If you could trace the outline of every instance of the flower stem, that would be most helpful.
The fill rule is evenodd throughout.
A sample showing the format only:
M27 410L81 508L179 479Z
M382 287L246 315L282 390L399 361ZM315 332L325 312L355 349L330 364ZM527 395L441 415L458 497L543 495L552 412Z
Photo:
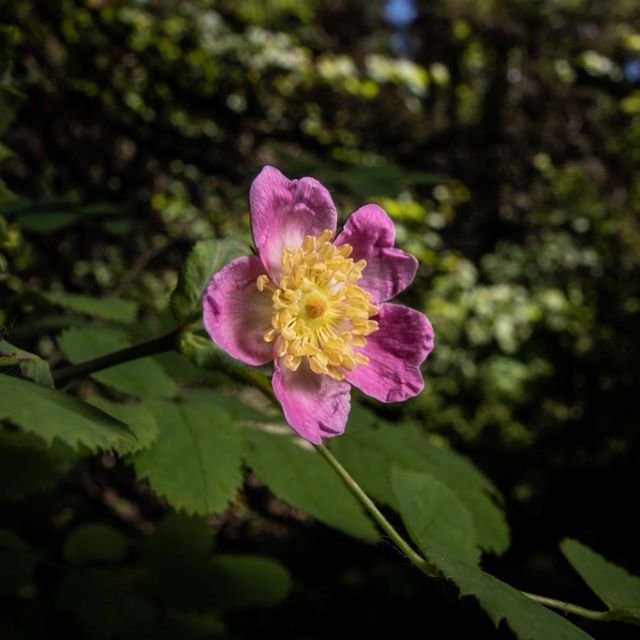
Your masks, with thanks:
M169 334L90 360L52 371L53 380L56 386L62 386L79 377L83 377L104 369L145 357L177 349L177 342L180 331L176 330Z
M316 449L326 460L339 476L348 489L361 504L367 512L378 525L390 538L396 546L414 566L430 577L440 577L441 573L434 565L414 550L382 513L355 480L324 445L316 445Z
M532 600L549 607L590 619L604 621L616 619L616 612L608 611L598 611L592 610L576 605L559 600L522 591L521 593Z

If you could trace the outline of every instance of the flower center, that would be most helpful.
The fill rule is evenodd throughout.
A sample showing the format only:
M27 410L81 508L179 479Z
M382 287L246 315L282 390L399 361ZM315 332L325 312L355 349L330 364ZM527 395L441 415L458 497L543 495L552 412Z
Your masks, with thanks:
M353 348L366 346L366 336L378 330L378 323L369 319L380 311L371 302L371 295L356 285L366 264L364 260L355 262L349 257L353 248L346 244L339 247L331 244L332 231L326 230L318 236L307 236L300 247L294 250L284 249L281 259L283 273L277 286L270 284L267 275L259 276L256 283L258 290L272 290L273 309L271 321L272 327L263 335L266 342L276 341L276 354L283 359L286 367L295 372L303 358L307 359L311 370L318 374L325 374L336 380L343 380L345 371L351 371L356 365L368 363L368 358L362 354L354 352Z
M322 316L327 310L327 305L326 301L316 294L307 297L305 304L305 310L310 319L316 319Z

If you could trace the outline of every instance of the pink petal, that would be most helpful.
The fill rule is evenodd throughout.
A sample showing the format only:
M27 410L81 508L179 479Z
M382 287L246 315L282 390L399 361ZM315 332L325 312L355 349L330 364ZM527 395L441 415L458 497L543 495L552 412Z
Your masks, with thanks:
M327 189L319 182L313 178L307 177L297 180L289 180L279 170L267 165L254 180L250 190L250 203L253 240L260 256L272 280L278 283L281 272L281 256L284 248L295 249L301 245L306 235L318 235L327 228L335 233L337 216L335 206Z
M259 292L256 287L257 276L265 274L265 270L260 259L253 256L244 256L234 260L214 275L210 281L203 298L203 316L205 328L214 342L223 350L236 359L251 365L261 365L271 360L273 356L273 345L264 341L263 334L271 325L272 300L269 291Z
M274 392L282 407L286 421L301 437L314 444L322 444L322 437L331 437L339 435L344 432L350 409L350 385L344 381L336 381L325 375L320 375L311 371L305 359L300 365L297 371L293 372L280 363L280 359L276 357L274 361L274 371L272 382Z
M358 350L369 358L369 364L356 366L352 372L346 374L346 379L366 394L382 402L399 402L419 394L424 386L420 366L432 350L434 343L434 332L428 319L419 311L400 305L386 303L381 305L380 314L375 318L379 324L379 330L367 337L367 345Z
M394 224L386 212L380 207L374 204L368 204L355 211L347 220L341 233L335 241L335 245L348 244L354 248L351 257L356 261L364 259L368 262L357 285L372 293L374 303L385 301L393 297L402 291L413 281L418 265L416 258L394 247L395 235Z

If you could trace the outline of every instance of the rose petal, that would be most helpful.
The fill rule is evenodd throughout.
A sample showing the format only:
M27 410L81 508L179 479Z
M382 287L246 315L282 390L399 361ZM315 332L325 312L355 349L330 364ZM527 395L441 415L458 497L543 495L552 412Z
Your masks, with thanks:
M307 235L318 235L327 228L335 233L337 216L335 206L327 189L319 182L313 178L307 177L297 180L290 180L274 167L265 166L251 185L250 194L251 222L253 239L261 259L273 281L278 282L282 271L281 264L281 256L284 248L297 249Z
M394 224L386 212L378 205L368 204L355 211L347 220L341 233L335 241L335 245L350 244L353 249L351 256L355 261L362 259L366 260L367 264L357 285L372 293L374 303L382 302L393 297L402 291L413 281L418 265L416 258L394 247L395 235Z
M276 357L274 361L274 372L272 380L273 390L282 407L286 421L301 437L314 444L322 444L322 437L331 437L339 435L344 432L350 409L350 385L344 381L336 381L325 375L320 375L311 371L305 359L295 372L290 370Z
M433 348L434 342L434 333L429 320L419 311L400 305L386 303L381 305L380 312L376 319L379 324L379 330L367 337L367 345L358 350L369 358L369 364L356 366L353 371L346 374L346 379L366 394L382 402L400 402L421 393L424 385L420 367Z
M264 341L263 334L271 325L272 300L269 291L259 292L256 287L257 276L265 274L265 270L260 259L253 256L245 256L233 260L211 278L203 299L203 316L205 328L215 343L234 358L251 365L261 365L271 360L273 356L273 345Z

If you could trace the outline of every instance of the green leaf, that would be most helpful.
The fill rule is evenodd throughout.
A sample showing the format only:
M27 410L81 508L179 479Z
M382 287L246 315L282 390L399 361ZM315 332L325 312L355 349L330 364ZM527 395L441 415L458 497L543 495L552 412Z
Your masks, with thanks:
M136 442L122 442L115 447L116 451L123 455L142 450L150 446L155 440L159 431L156 419L149 409L142 404L125 404L110 402L102 398L90 399L90 403L118 420L127 424L136 438Z
M63 552L65 559L74 564L83 564L116 562L122 559L126 552L127 543L126 536L112 527L99 523L85 525L78 528L70 534L65 542Z
M173 624L178 626L178 631L173 630L169 632L169 635L160 637L174 638L178 637L183 638L210 638L213 636L219 636L225 633L226 628L222 619L219 613L187 613L179 611L168 610L167 614Z
M18 40L19 32L16 26L0 25L0 80L4 78L9 73L13 57L13 52Z
M233 379L239 377L243 380L250 379L252 385L262 390L268 395L272 395L271 381L264 374L239 364L214 344L211 339L200 336L188 331L184 331L180 333L179 350L188 360L198 367L216 372Z
M0 566L2 569L0 572L0 596L17 591L28 584L33 574L35 568L36 560L34 555L20 538L14 534L4 529L0 529Z
M407 529L414 533L421 550L442 572L444 576L459 586L461 596L474 595L497 626L504 619L520 640L583 640L591 637L570 622L528 598L516 589L467 562L472 558L468 548L469 542L471 517L463 503L444 484L425 474L397 471L393 475L393 484ZM438 522L439 517L447 517L448 525ZM427 496L420 499L415 499L415 493ZM455 528L462 527L465 532L461 535Z
M523 595L520 591L479 569L451 559L434 558L439 567L447 577L458 585L461 597L467 595L474 595L497 626L504 619L520 640L584 640L592 637L564 618Z
M291 588L291 578L289 572L279 563L268 558L252 555L217 555L212 561L213 568L220 574L219 578L224 588L220 590L216 603L220 608L228 610L275 606L287 598Z
M448 486L429 474L404 470L393 466L391 475L393 488L400 510L413 539L428 556L431 549L444 556L461 560L470 565L479 565L480 553L476 545L477 535L471 514Z
M57 442L52 446L48 446L39 438L33 435L16 430L11 431L0 429L0 502L12 502L54 487L61 477L69 471L77 459L77 455L64 444Z
M0 135L4 134L13 120L16 112L25 99L24 95L13 87L5 84L0 84Z
M213 541L211 528L203 518L191 516L178 512L168 514L159 523L154 532L144 540L143 555L149 561L154 561L169 555L173 556L180 563L185 563L190 559L199 562L202 557L210 555Z
M200 317L201 313L200 301L204 290L213 273L217 271L233 259L248 252L246 247L239 240L232 238L223 240L215 239L198 242L187 257L179 274L177 286L171 297L170 303L171 309L178 323L183 326Z
M144 564L146 588L153 597L169 608L187 612L208 612L216 608L216 600L219 589L215 575L211 566L212 532L205 519L187 516L181 513L167 515L159 524L156 530L143 541L142 558Z
M0 374L0 396L2 400L0 407L0 420L8 419L30 433L37 435L49 443L57 438L74 448L80 443L93 451L100 449L111 449L122 440L136 441L133 435L126 425L96 408L62 392L52 390L18 378Z
M378 539L377 532L357 501L346 488L324 460L314 451L297 444L292 438L273 434L251 428L245 428L245 459L247 464L275 495L292 506L305 512L324 523L348 534L372 542Z
M78 217L75 213L51 211L52 212L45 212L31 213L20 217L20 226L23 231L34 233L47 234L55 232L77 221Z
M156 396L173 397L176 393L176 388L174 383L161 366L152 359L147 357L103 370L91 375L94 379L123 393L135 396L139 398ZM116 331L93 328L72 328L62 333L59 339L59 345L69 360L74 364L108 354L130 346L124 335Z
M97 298L84 295L61 292L40 292L39 295L49 303L67 310L112 322L130 324L135 321L137 313L137 304L132 301L109 297Z
M509 547L509 531L504 514L494 500L500 495L489 479L467 459L451 449L432 444L426 435L410 424L386 425L373 429L353 423L341 438L332 442L331 447L335 454L366 491L378 501L394 508L397 506L391 484L391 467L395 465L401 468L428 473L447 485L471 513L477 533L479 548L501 554Z
M182 509L188 513L205 515L224 511L230 501L234 499L242 482L240 433L228 414L218 406L206 392L191 392L187 401L172 402L157 400L149 403L158 423L159 429L158 437L150 447L134 455L134 465L139 478L147 477L152 489L158 494L164 496L174 507Z
M560 544L562 552L582 578L615 615L612 618L640 624L640 577L630 574L623 568L609 561L586 546L575 540L566 539Z
M53 381L48 363L36 355L18 348L3 340L0 340L0 368L16 368L22 377L29 379L41 385L53 388Z

